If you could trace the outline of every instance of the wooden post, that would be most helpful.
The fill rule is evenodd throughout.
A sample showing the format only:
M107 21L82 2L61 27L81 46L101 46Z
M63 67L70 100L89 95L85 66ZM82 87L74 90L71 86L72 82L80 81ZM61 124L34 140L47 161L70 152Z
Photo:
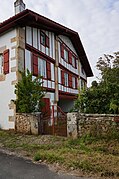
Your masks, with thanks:
M54 124L55 126L54 121L55 123L54 118L54 105L52 105L52 113L53 125L52 124L53 128L53 135L55 134L54 131L55 133L54 128Z

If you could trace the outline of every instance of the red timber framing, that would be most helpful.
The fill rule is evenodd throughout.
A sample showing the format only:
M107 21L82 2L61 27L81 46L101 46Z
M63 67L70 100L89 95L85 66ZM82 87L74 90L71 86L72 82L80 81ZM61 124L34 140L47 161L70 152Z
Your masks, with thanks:
M62 65L59 65L59 66L61 70L61 85L66 86L63 84L65 83L64 80L65 80L64 77L64 73L67 73L68 75L68 86L65 87L68 87L74 89L77 89L78 87L77 83L79 83L77 81L79 76L80 75L78 75L74 73L73 73ZM75 88L72 86L72 77L76 78L75 79ZM59 84L60 84L60 83L59 82Z
M33 70L32 71L34 76L38 76L38 57L40 57L40 56L37 55L39 54L32 53L32 64ZM43 79L47 79L52 81L51 78L51 62L47 61L47 59L41 57L41 58L42 59L46 61L46 78L43 77Z
M29 26L35 27L40 29L44 29L48 31L53 32L58 35L61 35L68 36L72 42L74 47L83 66L86 73L87 77L89 77L93 76L93 72L92 71L89 63L85 52L79 36L78 33L68 28L49 19L34 12L28 9L27 9L23 11L1 23L0 24L0 34L4 33L10 29L12 29L19 26L22 28L22 27Z
M38 54L38 55L43 57L43 58L48 60L50 62L54 64L55 64L55 60L42 52L32 46L28 44L27 43L25 48L33 53Z
M59 91L59 99L77 99L77 95L76 94L72 94L67 92Z
M9 49L8 49L4 51L3 54L3 68L4 74L8 74L9 72Z
M77 55L63 42L59 37L60 46L61 50L61 58L62 58L66 61L64 62L71 64L69 65L73 65L71 66L75 68L75 69L79 68L77 66L78 62L77 64L78 59ZM68 52L68 60L67 62L64 58L64 50L65 48ZM74 65L72 61L73 59L71 58L74 58Z

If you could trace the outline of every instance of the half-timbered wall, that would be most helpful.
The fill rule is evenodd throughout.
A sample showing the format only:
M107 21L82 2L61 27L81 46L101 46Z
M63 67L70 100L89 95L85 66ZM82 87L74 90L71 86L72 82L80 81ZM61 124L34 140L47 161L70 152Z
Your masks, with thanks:
M43 87L44 87L49 90L51 89L52 90L56 89L55 88L55 83L54 68L54 64L50 62L45 58L41 57L40 55L36 54L37 55L38 67L37 65L38 70L38 74L42 76L43 76ZM25 52L25 69L28 69L31 73L33 70L33 53L30 51L26 49ZM48 75L47 62L50 63L49 72L50 70L50 79L48 79ZM42 72L41 74L39 73Z
M14 86L16 82L17 77L16 76L16 68L17 64L16 59L16 44L17 46L16 37L16 30L12 30L8 32L1 36L0 37L0 54L4 53L5 50L8 50L8 55L6 56L8 64L8 69L7 74L4 70L0 75L0 128L7 129L14 128L14 116L15 112L14 105L12 101L16 99L16 95L14 93L15 86Z
M42 52L46 55L54 59L55 59L55 44L54 33L50 32L44 30L31 27L27 26L26 29L26 43L31 46ZM43 34L46 41L47 42L43 43Z

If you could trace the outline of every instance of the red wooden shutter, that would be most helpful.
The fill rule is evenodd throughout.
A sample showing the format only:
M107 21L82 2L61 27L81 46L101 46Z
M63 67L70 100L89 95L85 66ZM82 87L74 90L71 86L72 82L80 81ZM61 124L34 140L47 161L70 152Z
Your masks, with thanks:
M50 81L51 79L51 63L47 61L47 77Z
M69 64L72 64L72 54L69 50Z
M69 86L71 89L72 85L72 75L69 74Z
M8 49L6 50L5 50L3 54L4 62L3 61L4 65L3 63L4 74L8 74L9 72L9 49Z
M77 59L75 57L75 67L77 70Z
M63 86L64 84L64 71L61 71L61 82Z
M38 56L35 54L33 54L33 60L32 58L33 62L33 74L34 76L38 76Z
M49 38L46 34L46 47L50 48L49 47Z
M65 45L61 44L61 58L64 58L64 46Z
M78 78L75 78L75 87L77 90L77 82Z

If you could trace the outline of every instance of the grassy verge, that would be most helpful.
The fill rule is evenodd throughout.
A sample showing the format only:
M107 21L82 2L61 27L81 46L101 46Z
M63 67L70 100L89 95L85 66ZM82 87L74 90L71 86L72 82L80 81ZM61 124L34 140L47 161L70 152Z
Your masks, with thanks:
M85 173L97 174L99 176L119 176L119 136L114 137L104 137L98 138L86 136L79 139L74 140L61 137L47 136L35 136L18 134L11 132L5 131L1 131L0 129L0 147L9 149L30 157L34 160L37 161L44 161L52 164L56 163L64 168L72 170L79 170L84 172Z

